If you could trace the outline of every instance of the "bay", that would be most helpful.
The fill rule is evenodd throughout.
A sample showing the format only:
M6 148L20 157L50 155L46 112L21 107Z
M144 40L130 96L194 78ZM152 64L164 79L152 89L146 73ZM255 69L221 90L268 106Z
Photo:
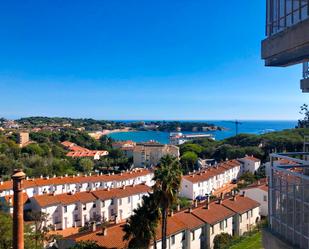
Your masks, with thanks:
M278 131L295 128L297 121L262 121L242 120L238 127L238 133L257 134L262 134L267 132ZM169 132L151 131L134 131L130 132L124 132L112 133L108 135L115 140L131 140L137 142L143 142L151 140L154 140L161 143L168 144L169 142ZM226 128L227 129L222 131L204 132L197 132L199 133L212 133L216 140L221 140L235 135L236 131L234 121L200 121L190 120L190 122L207 122L219 126ZM196 132L181 132L185 134L196 133ZM127 122L134 122L128 120ZM185 120L180 122L186 122Z

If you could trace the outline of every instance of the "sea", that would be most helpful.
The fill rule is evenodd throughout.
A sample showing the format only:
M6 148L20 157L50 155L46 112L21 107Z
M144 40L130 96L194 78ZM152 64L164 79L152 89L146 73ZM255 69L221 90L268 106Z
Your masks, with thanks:
M262 121L242 120L238 126L238 133L255 134L264 134L270 132L278 131L295 128L297 121ZM147 141L152 140L165 144L169 144L169 132L151 131L134 131L130 132L124 132L112 133L108 135L115 140L131 140L137 142L143 142ZM190 122L204 122L226 128L222 131L194 132L181 132L184 134L201 133L212 134L216 140L222 140L229 137L236 135L236 128L235 121L198 121L190 120ZM126 122L134 122L132 121L123 121ZM185 120L180 122L186 122Z

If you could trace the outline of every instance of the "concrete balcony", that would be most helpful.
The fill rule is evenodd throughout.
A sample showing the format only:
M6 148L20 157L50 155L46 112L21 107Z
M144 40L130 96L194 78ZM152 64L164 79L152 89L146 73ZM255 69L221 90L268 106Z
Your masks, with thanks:
M281 67L300 63L305 61L309 61L309 18L308 18L282 31L270 36L262 41L262 52L261 50L262 57L265 61L265 66L276 66Z

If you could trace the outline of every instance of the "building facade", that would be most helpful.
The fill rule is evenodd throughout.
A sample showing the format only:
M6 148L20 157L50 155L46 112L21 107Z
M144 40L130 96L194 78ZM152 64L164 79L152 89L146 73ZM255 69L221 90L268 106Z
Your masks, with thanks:
M155 142L148 142L146 143L140 143L136 145L133 151L133 159L134 167L148 168L159 164L161 158L166 155L170 155L178 159L180 155L178 147L173 145L166 145Z

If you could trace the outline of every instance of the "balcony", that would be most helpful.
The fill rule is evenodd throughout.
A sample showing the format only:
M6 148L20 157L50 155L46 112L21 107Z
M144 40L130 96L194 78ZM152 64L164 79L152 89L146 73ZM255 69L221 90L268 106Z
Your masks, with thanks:
M262 41L262 57L265 61L265 66L286 66L300 63L305 61L309 61L309 0L267 0L266 39Z
M309 165L309 152L296 152L294 153L271 154L271 171L269 183L269 219L271 231L293 245L293 248L309 248ZM283 161L285 165L276 163L279 160Z

